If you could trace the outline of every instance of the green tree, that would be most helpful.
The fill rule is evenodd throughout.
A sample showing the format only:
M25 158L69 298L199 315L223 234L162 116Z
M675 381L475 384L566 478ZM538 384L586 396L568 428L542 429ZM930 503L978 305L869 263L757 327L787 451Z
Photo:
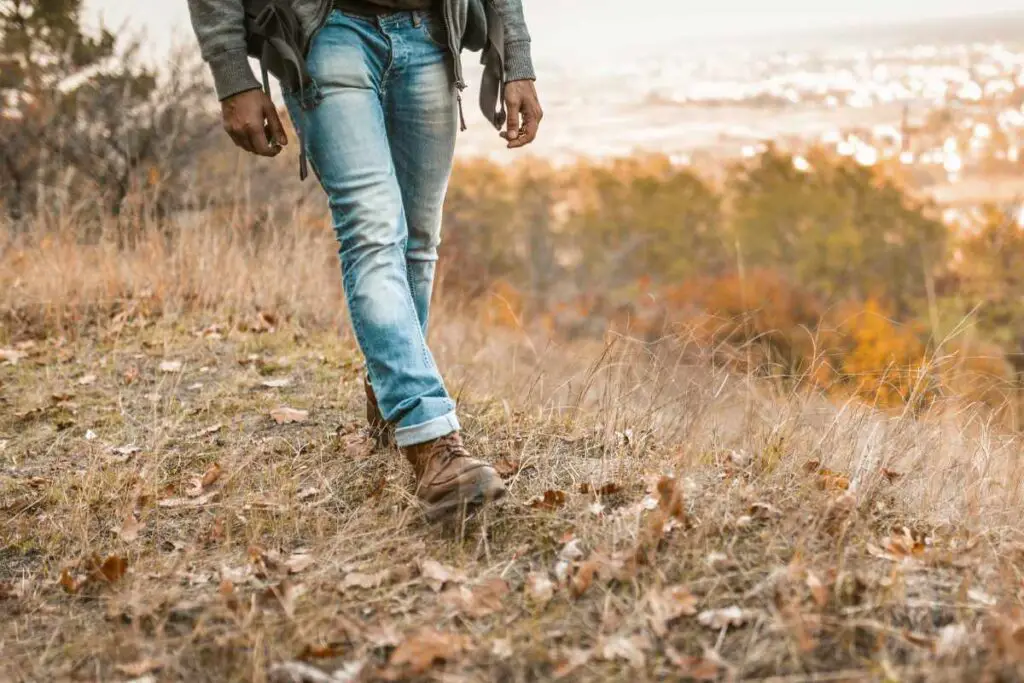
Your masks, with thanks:
M1024 255L1024 232L1011 213L989 205L982 212L974 229L966 231L957 246L953 270L958 284L953 295L957 301L960 314L974 313L981 332L1004 349L1018 374L1024 374Z
M666 158L658 156L617 161L591 168L588 180L590 199L569 219L567 231L582 254L578 268L581 285L587 288L600 282L615 288L643 279L667 286L696 275L717 273L731 265L731 252L721 231L721 200L714 190L689 169L673 166Z
M916 205L897 185L871 168L862 167L849 160L833 160L821 153L811 155L808 167L800 171L791 156L770 148L752 164L734 167L728 182L731 211L730 229L741 259L746 266L770 268L784 273L827 300L879 298L890 303L897 314L904 318L920 311L927 298L930 277L944 262L946 227L926 215L925 207Z

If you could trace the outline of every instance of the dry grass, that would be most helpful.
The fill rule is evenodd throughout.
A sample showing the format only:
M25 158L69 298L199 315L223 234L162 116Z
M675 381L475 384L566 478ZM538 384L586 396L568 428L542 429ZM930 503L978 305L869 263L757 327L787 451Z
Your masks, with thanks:
M293 680L277 665L303 661L344 680L656 680L900 681L1021 680L1024 630L1019 598L1024 550L1018 530L1022 506L1021 444L962 414L919 420L787 393L682 356L668 343L656 348L628 342L562 347L516 332L480 329L469 316L440 311L432 342L460 404L471 448L507 469L512 499L476 518L441 527L425 524L409 495L410 474L396 452L374 451L360 432L360 359L348 336L333 331L340 321L336 267L328 242L316 236L274 237L256 250L200 227L169 245L149 236L129 254L105 245L7 243L0 258L1 348L20 350L18 362L0 365L0 582L0 680ZM277 425L269 413L281 405L310 411L305 422ZM555 585L546 601L541 576Z

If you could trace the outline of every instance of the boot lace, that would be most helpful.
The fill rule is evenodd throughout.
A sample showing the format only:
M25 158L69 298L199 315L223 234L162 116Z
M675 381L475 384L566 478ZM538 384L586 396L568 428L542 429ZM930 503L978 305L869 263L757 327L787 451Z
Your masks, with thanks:
M445 466L461 458L469 457L468 451L465 447L460 437L456 432L437 439L434 449L433 457L438 459Z

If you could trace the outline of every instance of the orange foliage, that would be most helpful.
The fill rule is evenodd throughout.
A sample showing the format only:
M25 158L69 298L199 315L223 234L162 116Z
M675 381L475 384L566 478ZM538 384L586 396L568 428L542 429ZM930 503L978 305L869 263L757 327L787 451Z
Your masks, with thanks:
M487 324L499 327L517 329L522 326L523 315L525 307L525 296L509 283L503 280L498 280L492 284L482 302L482 314Z
M925 376L925 349L915 329L909 325L901 325L892 320L883 306L876 300L870 299L863 303L849 303L839 308L836 313L839 322L835 329L822 332L822 337L825 347L839 354L840 377L849 390L865 400L884 406L899 406L929 388L930 379Z

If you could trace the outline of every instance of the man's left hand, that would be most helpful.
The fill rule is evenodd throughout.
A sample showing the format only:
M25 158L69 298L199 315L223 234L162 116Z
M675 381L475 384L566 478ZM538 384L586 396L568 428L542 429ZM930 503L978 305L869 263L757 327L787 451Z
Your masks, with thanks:
M509 150L526 146L535 140L543 114L535 84L532 80L521 80L507 83L505 87L505 96L507 112L507 130L501 133L501 137L507 141Z

